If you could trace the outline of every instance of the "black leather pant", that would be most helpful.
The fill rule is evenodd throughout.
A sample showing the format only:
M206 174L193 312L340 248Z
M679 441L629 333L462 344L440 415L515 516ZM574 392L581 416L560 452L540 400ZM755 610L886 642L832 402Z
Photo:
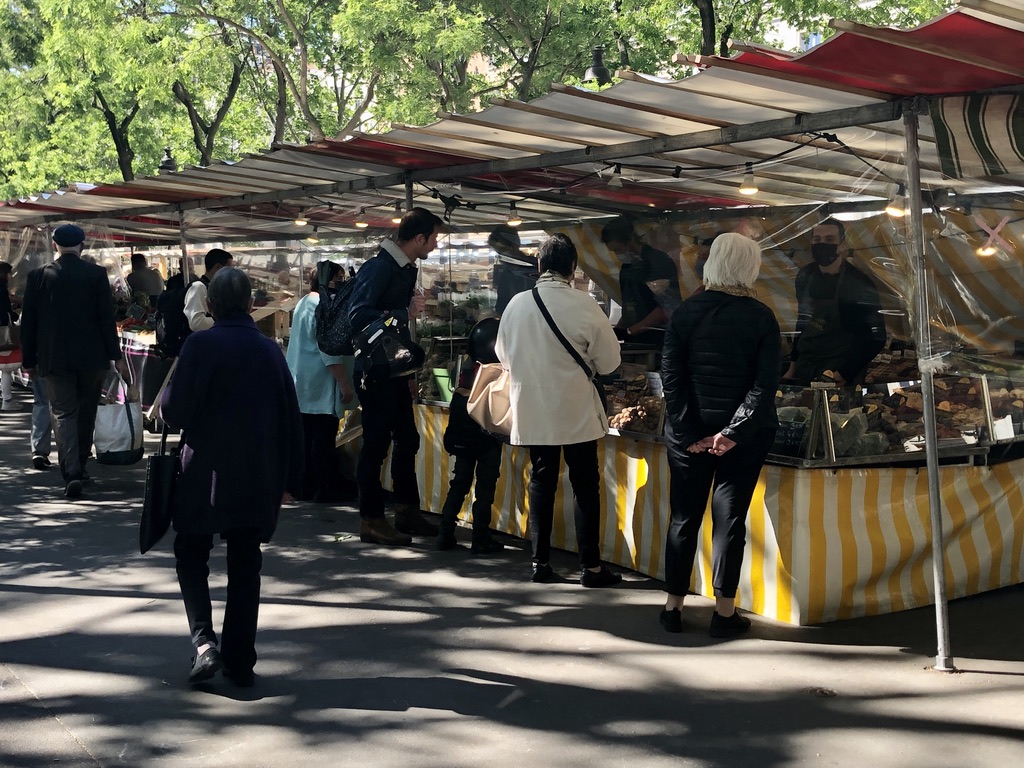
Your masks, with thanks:
M228 583L220 650L226 667L235 672L251 671L256 662L255 640L257 628L261 580L262 554L259 532L255 529L239 529L225 533ZM213 544L213 536L208 534L177 533L174 542L177 576L187 615L193 646L197 648L207 643L217 645L217 636L213 626L211 600L208 580L209 574L209 557Z
M366 389L358 388L358 396L362 409L363 445L357 464L356 476L359 493L359 510L361 517L366 519L383 517L385 496L380 477L383 465L391 448L391 472L394 502L408 505L419 511L420 500L415 468L415 459L420 439L416 427L412 400L407 377L368 384Z
M502 453L502 443L495 439L484 439L476 452L456 454L454 471L441 513L441 532L454 533L458 515L470 490L473 486L474 476L476 480L472 508L472 528L474 540L485 539L489 534L497 482L499 478Z
M561 458L564 454L574 498L574 514L577 543L582 566L588 568L600 566L600 478L596 440L582 443L560 446L529 446L532 469L529 484L529 525L534 563L549 563L555 497L561 473Z
M671 518L666 539L666 590L670 595L683 596L687 594L699 541L698 536L710 493L712 520L712 570L715 597L734 598L738 587L745 543L745 520L761 469L774 439L774 430L761 431L750 443L737 445L720 457L709 453L688 453L682 445L669 445L670 489Z
M311 498L317 493L326 494L332 489L337 472L335 452L336 442L340 419L331 414L310 414L302 413L305 456L305 471L302 492L305 499Z

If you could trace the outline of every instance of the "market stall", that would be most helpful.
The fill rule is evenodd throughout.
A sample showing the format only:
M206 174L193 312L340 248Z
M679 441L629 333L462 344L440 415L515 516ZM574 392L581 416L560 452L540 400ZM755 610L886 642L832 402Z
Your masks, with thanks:
M787 623L809 624L908 609L933 603L927 475L922 467L884 467L814 470L768 465L763 471L748 517L747 548L737 600L738 607ZM1024 582L1024 459L988 466L965 464L941 467L944 544L949 599ZM668 471L665 446L650 437L609 435L599 449L602 480L602 556L608 561L660 579L664 574L664 543L668 522ZM417 462L424 508L439 512L446 492L451 460L440 446L448 411L440 406L424 405L417 408L417 423L423 439ZM526 449L506 448L495 499L497 529L526 538L529 461ZM553 546L571 550L575 547L571 493L564 475L556 498ZM710 532L705 525L692 589L711 598Z
M858 262L889 295L887 329L904 347L888 347L888 365L912 347L917 373L884 376L874 383L887 389L852 398L810 393L809 418L818 420L777 454L790 462L765 471L781 477L777 517L753 510L751 555L810 583L860 584L826 576L869 550L856 544L880 501L868 491L862 508L856 485L814 494L848 473L864 473L868 489L888 482L911 501L901 526L933 538L933 551L946 556L956 500L982 525L963 528L995 545L1017 535L997 510L1018 491L970 479L1005 473L1010 464L976 465L977 458L1014 439L1020 331L1022 171L1019 135L1024 74L1018 64L1024 9L1019 0L964 0L957 9L909 32L834 21L839 33L803 55L740 44L735 57L688 57L701 72L678 82L622 71L615 86L598 92L561 85L533 103L497 103L470 118L448 115L429 127L401 126L388 133L282 147L238 161L95 188L85 185L0 206L0 224L27 232L65 217L81 217L138 244L293 238L300 215L321 238L386 233L395 202L431 207L459 232L489 232L498 222L524 220L549 232L573 230L595 289L613 297L617 265L597 246L601 219L628 212L651 226L673 226L681 286L695 271L688 252L695 240L736 228L736 215L746 215L745 231L766 246L763 297L792 333L792 274L810 223L832 215L878 214L883 206L910 212L907 222L852 232L877 244L858 246ZM663 523L665 474L656 439L618 436L605 445L605 466L629 466L635 452L651 452L605 489L615 504L607 515L609 558L618 561L636 526L652 532ZM988 386L970 445L955 418L978 406L939 394L934 375L946 373ZM425 405L421 482L443 488L448 464L439 453L441 411ZM850 534L802 535L837 493L853 495L855 523ZM900 552L892 573L910 574L918 561L915 539L897 538L885 553ZM893 465L913 445L918 412L928 472ZM953 592L986 588L994 580L937 567L933 585L949 570ZM884 451L840 457L832 417L845 444L847 429L863 433L850 442ZM908 583L898 599L863 603L878 610L913 604L924 592ZM436 287L456 294L483 290L484 278L469 276ZM773 554L763 540L793 541L792 556ZM838 613L798 608L800 622ZM448 366L439 358L424 383L429 387ZM958 125L984 128L968 141L956 133ZM933 588L941 625L944 588ZM520 478L510 469L512 492L521 500ZM1001 576L1014 557L994 556ZM626 526L625 510L648 509ZM812 449L802 444L808 434L824 435ZM777 496L766 478L764 508ZM945 454L963 463L955 468L940 466ZM969 147L979 161L958 163ZM959 107L945 96L969 94ZM462 309L469 318L472 296L464 296ZM940 437L939 423L960 434ZM931 514L922 516L922 486ZM521 521L521 505L506 512ZM449 348L460 334L448 328ZM861 469L841 466L854 457ZM635 500L656 498L649 509Z

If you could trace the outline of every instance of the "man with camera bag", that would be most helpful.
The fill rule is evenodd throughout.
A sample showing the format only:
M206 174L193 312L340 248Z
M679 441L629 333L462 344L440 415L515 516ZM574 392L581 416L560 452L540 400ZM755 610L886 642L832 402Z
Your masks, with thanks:
M362 408L363 444L356 471L359 496L361 541L389 545L411 544L411 534L435 537L439 528L422 516L414 459L420 445L413 410L418 385L413 374L383 379L370 375L369 362L357 347L355 378ZM441 219L427 210L417 206L403 216L394 240L384 239L378 254L366 262L358 271L349 301L349 316L353 329L364 329L372 323L388 319L396 320L401 342L418 353L422 363L422 352L411 338L409 323L423 311L423 297L414 294L418 270L415 263L427 257L434 249L443 224ZM379 476L390 446L392 447L391 470L395 508L395 523L389 523L384 513L385 494Z

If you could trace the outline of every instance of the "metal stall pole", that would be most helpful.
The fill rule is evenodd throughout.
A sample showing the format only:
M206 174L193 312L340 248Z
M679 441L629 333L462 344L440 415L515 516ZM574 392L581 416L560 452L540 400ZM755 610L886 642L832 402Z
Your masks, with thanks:
M942 528L942 503L940 487L933 374L934 364L931 358L930 319L926 256L925 252L919 155L918 122L919 100L914 100L903 109L906 149L907 184L910 213L909 237L915 279L915 305L917 317L914 329L921 377L930 517L937 642L937 654L933 669L945 672L956 672L950 650L945 571L945 553Z
M187 288L189 284L190 270L187 248L186 232L185 213L179 206L178 212L179 216L179 238L181 253L181 257L183 284Z
M405 208L407 212L412 210L414 203L414 184L412 180L410 171L406 171L405 176ZM418 341L417 325L422 322L422 318L417 318L415 322L409 323L409 329L411 337L413 341ZM417 295L424 295L423 282L423 270L419 268L417 278L417 284L415 291Z

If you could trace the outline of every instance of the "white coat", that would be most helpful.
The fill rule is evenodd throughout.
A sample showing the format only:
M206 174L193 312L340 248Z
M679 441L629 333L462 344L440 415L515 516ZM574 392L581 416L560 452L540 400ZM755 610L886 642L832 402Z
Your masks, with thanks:
M498 358L511 376L510 398L512 413L511 444L516 445L571 445L599 439L607 433L608 421L594 386L555 335L542 315L531 291L523 291L512 298L501 318L495 350ZM556 324L591 369L602 375L612 373L620 364L619 344L608 319L593 298L558 279L545 275L536 283L540 296Z

